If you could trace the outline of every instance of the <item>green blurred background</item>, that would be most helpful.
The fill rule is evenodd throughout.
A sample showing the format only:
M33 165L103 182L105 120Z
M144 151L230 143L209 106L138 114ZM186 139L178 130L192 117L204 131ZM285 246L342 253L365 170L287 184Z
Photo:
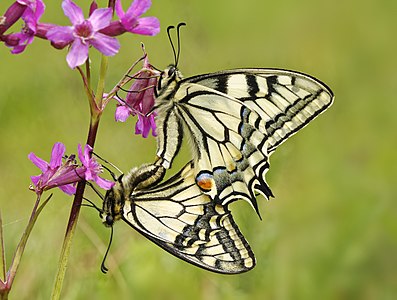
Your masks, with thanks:
M255 1L206 0L198 1L155 1L147 15L158 16L162 25L162 32L155 37L125 35L120 38L122 46L119 55L110 59L107 88L111 88L131 63L141 55L139 42L143 41L154 65L163 68L174 60L165 32L168 25L184 21L189 25L182 29L182 49L180 68L186 76L236 67L273 67L297 70L310 74L327 83L336 95L335 104L323 115L279 148L273 157L268 179L276 198L270 202L260 199L261 222L246 203L236 203L231 206L236 221L252 246L257 258L257 267L246 274L231 276L214 274L197 268L175 258L162 250L121 222L117 224L108 264L110 272L105 276L98 270L108 241L109 233L94 210L83 207L73 244L62 295L66 299L397 299L397 215L396 195L397 155L397 66L396 62L397 44L397 1L317 1L313 0ZM39 174L38 170L26 157L32 151L48 161L53 143L59 140L66 144L68 153L75 153L77 143L85 143L88 125L88 107L78 74L67 67L65 59L66 51L57 51L49 46L47 41L36 40L22 55L12 55L2 44L0 48L0 197L8 265L25 226L36 196L28 190L29 176ZM49 299L72 200L59 191L54 191L54 197L42 213L30 237L10 298L15 299ZM114 104L109 104L101 122L96 147L97 152L126 171L131 167L154 160L155 138L144 139L133 134L134 120L124 123L114 123ZM47 1L47 11L42 21L68 25L58 1ZM179 166L189 158L185 150L179 159ZM11 2L2 0L0 6L1 14ZM99 204L100 200L89 191L88 196ZM76 2L87 6L88 1Z

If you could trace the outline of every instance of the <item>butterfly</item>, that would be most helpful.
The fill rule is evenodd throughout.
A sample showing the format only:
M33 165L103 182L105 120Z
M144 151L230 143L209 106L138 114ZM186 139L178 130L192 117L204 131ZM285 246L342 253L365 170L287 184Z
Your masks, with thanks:
M329 107L333 101L333 94L327 86L311 76L292 71L277 69L237 69L184 78L176 67L172 65L161 74L156 90L157 97L155 102L157 131L158 159L155 164L169 169L180 148L183 138L188 138L195 166L195 181L202 191L223 205L238 199L246 199L259 214L255 193L259 192L267 198L273 195L265 179L265 175L269 168L269 156L276 150L278 146Z
M278 146L324 111L332 104L334 96L330 88L316 78L298 72L279 69L238 69L218 72L184 78L177 67L179 55L179 34L178 30L178 55L174 49L175 63L162 72L155 88L155 102L157 134L157 159L155 163L136 168L120 180L105 196L102 218L105 225L110 226L118 219L122 219L138 231L164 249L180 258L205 269L222 273L239 273L247 271L254 267L255 259L252 251L231 216L228 206L231 202L242 199L247 201L259 215L259 211L256 196L258 192L268 199L273 195L264 177L269 169L269 157ZM173 177L161 184L165 173L172 165L185 137L189 142L193 160Z
M216 203L209 196L202 193L195 182L193 161L189 163L176 174L165 182L141 190L132 185L142 173L143 169L152 167L148 165L134 169L120 179L112 189L107 192L101 213L103 222L106 226L112 226L116 220L123 220L144 236L168 252L192 264L211 271L228 274L234 274L247 271L255 267L255 257L248 243L240 231L227 207Z

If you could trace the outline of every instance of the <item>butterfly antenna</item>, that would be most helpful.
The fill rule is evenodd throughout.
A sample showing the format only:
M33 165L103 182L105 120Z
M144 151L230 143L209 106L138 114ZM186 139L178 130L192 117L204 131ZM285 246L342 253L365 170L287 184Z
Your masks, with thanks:
M92 202L92 201L85 197L82 198L90 204L87 204L83 203L82 206L93 208L96 210L100 213L104 212Z
M170 34L170 30L175 28L175 26L171 26L173 25L167 27L167 34L171 45L173 52L175 65L177 62L177 58L174 44L173 44Z
M179 61L180 51L180 27L185 26L186 26L186 23L182 22L177 25L177 50L176 61L175 66L177 66Z
M104 196L102 194L91 182L87 181L86 180L86 185L87 185L92 188L92 189L99 197L100 198L103 200L104 200Z
M92 154L96 156L98 158L104 162L108 164L120 173L123 174L123 172L116 166L103 158L96 153L94 151ZM108 168L107 167L102 165L102 167L108 171L112 177L114 181L117 181L117 177L115 176L114 172L113 172Z
M105 266L106 259L109 252L113 237L113 226L109 227L111 228L111 232L109 241L108 246L103 259L101 265L101 272L105 274L107 273L109 269Z

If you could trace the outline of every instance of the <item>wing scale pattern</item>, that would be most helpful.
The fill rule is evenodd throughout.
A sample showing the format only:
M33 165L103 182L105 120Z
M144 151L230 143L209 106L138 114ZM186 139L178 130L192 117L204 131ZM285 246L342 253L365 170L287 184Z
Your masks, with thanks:
M273 195L266 181L265 176L269 168L269 156L279 145L332 104L333 94L327 86L310 76L295 72L275 69L239 69L203 75L183 79L176 83L169 93L161 93L157 99L158 115L156 122L161 129L167 128L165 121L171 116L183 124L177 135L172 129L173 137L178 143L167 143L165 139L166 133L158 135L158 155L165 168L169 167L174 157L175 144L179 146L183 135L188 136L194 158L196 182L202 191L207 194L216 202L223 205L239 199L247 200L259 214L255 192L259 192L267 198Z
M146 237L170 253L182 259L198 266L215 272L231 274L244 272L249 270L255 266L255 258L253 252L234 221L227 207L216 203L208 196L202 193L195 183L193 163L188 163L178 174L161 184L145 190L133 192L129 198L124 204L122 219Z

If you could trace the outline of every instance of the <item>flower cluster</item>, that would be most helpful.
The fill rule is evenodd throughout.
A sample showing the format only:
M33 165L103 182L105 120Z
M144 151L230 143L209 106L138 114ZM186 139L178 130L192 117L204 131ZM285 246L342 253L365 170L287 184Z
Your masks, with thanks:
M109 190L114 184L114 183L98 176L102 171L101 165L91 156L92 152L92 148L88 145L85 146L84 153L80 144L78 147L78 155L81 165L78 165L75 159L75 155L72 155L63 160L65 152L65 146L60 142L54 144L52 151L51 158L49 163L38 157L34 153L30 153L28 157L42 172L42 174L31 177L34 187L32 185L31 189L39 195L45 191L55 187L60 188L64 193L71 195L76 193L76 183L82 180L91 180L97 183L100 187Z
M143 68L134 76L135 80L131 86L124 100L118 97L114 97L118 102L115 114L116 121L125 122L129 116L138 116L138 120L135 127L135 134L141 134L144 138L148 137L150 130L152 131L152 135L156 137L156 125L154 120L156 113L153 108L155 100L154 89L157 83L160 72L154 69L149 63L147 53L145 56L143 63Z
M112 8L98 8L96 2L93 2L90 7L90 11L88 19L84 18L82 9L70 0L63 0L62 7L65 14L69 19L72 25L70 26L61 26L54 24L44 23L38 22L46 9L43 0L17 0L10 6L6 12L0 19L0 41L4 42L6 46L12 48L12 53L16 54L24 51L27 45L31 44L36 36L50 41L52 46L59 49L69 46L71 47L67 56L67 62L70 68L74 68L82 64L87 60L89 47L92 46L102 53L107 56L111 56L117 53L120 46L118 40L114 37L127 32L145 35L155 35L160 31L160 27L158 19L154 17L141 17L151 6L151 0L135 0L125 13L122 8L121 0L116 0L115 5L115 10L119 19L112 22L112 17L113 13ZM5 34L8 29L20 19L23 19L24 25L21 32L15 33Z

